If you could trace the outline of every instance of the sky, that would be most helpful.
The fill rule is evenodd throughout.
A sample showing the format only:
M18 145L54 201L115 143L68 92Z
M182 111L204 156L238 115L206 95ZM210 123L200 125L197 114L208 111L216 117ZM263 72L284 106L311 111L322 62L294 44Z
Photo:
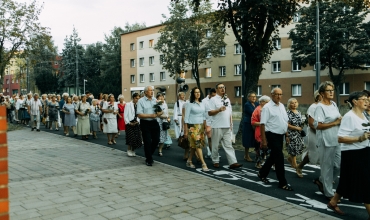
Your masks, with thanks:
M109 35L111 30L116 26L123 27L127 21L129 24L136 23L146 23L146 27L160 24L163 19L162 14L169 15L168 7L171 0L83 0L44 0L43 4L43 8L39 17L40 22L42 26L50 28L50 32L57 47L59 52L62 52L64 40L67 36L72 35L73 27L75 27L81 39L80 44L89 44L99 42L104 42L105 33ZM31 0L17 0L21 2L26 2ZM43 0L39 0L40 5Z

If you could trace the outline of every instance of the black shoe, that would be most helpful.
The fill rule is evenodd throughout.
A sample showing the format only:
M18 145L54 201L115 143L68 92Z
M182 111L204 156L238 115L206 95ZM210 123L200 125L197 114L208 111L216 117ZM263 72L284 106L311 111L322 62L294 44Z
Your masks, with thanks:
M148 166L152 166L152 163L148 162L146 162L147 167Z
M33 131L37 128L34 127L30 130Z
M40 132L40 129L35 130L38 132Z
M77 134L74 134L74 137L77 137Z

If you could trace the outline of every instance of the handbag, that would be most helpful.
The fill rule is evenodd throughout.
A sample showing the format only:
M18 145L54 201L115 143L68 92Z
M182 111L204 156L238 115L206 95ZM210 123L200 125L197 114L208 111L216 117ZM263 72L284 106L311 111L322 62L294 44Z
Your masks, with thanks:
M301 137L305 137L306 136L306 132L303 130L302 129L300 133Z
M187 138L184 138L184 136L180 136L178 139L178 146L184 149L188 149L189 147L189 142Z
M170 123L166 121L163 121L162 124L162 130L168 130L170 127Z

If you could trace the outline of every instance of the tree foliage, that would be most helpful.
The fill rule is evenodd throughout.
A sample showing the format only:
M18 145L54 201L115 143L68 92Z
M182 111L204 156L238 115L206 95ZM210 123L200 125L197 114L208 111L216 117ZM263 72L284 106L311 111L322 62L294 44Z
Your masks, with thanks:
M224 41L225 30L222 26L222 24L217 18L217 13L214 12L210 3L204 2L199 5L199 11L194 11L190 5L190 1L186 0L182 0L171 4L169 8L170 13L169 17L163 16L165 19L164 26L159 32L161 35L154 49L164 54L162 60L163 64L163 68L169 71L171 77L175 77L181 70L190 68L193 76L202 94L203 92L200 83L199 66L213 57L219 56L221 52L221 48L226 45Z
M15 0L2 0L0 3L0 70L1 78L5 77L4 76L4 71L10 60L25 47L31 38L35 33L39 34L43 34L47 33L47 29L40 25L38 17L41 11L42 7L38 5L36 0L34 0L28 3L21 3ZM2 87L2 83L0 83L0 90Z
M337 101L339 101L339 96L338 87L344 81L346 69L368 69L363 65L370 62L370 38L369 31L370 23L363 23L369 12L350 7L346 4L341 2L333 3L326 2L320 4L320 55L321 69L328 68L329 75L337 90ZM316 62L316 45L315 41L316 25L316 7L312 5L310 6L301 8L300 12L302 16L300 22L295 28L291 30L289 37L293 40L292 53L292 58L297 61L303 66L311 65L312 67Z

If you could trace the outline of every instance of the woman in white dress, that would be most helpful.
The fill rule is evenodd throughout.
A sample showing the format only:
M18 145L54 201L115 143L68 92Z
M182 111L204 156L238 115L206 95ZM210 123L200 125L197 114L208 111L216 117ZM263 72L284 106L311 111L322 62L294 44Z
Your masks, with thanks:
M90 134L90 123L89 116L90 108L91 108L89 103L85 101L87 100L86 95L83 94L81 97L81 102L78 103L75 108L75 113L76 113L78 118L77 125L77 134L82 136L82 139L88 139L88 135Z
M103 128L103 132L107 134L108 139L108 143L109 145L116 144L115 137L115 136L118 132L117 121L118 107L113 94L109 94L107 102L104 102L102 109L103 113L104 113L103 118L103 124L104 122Z

